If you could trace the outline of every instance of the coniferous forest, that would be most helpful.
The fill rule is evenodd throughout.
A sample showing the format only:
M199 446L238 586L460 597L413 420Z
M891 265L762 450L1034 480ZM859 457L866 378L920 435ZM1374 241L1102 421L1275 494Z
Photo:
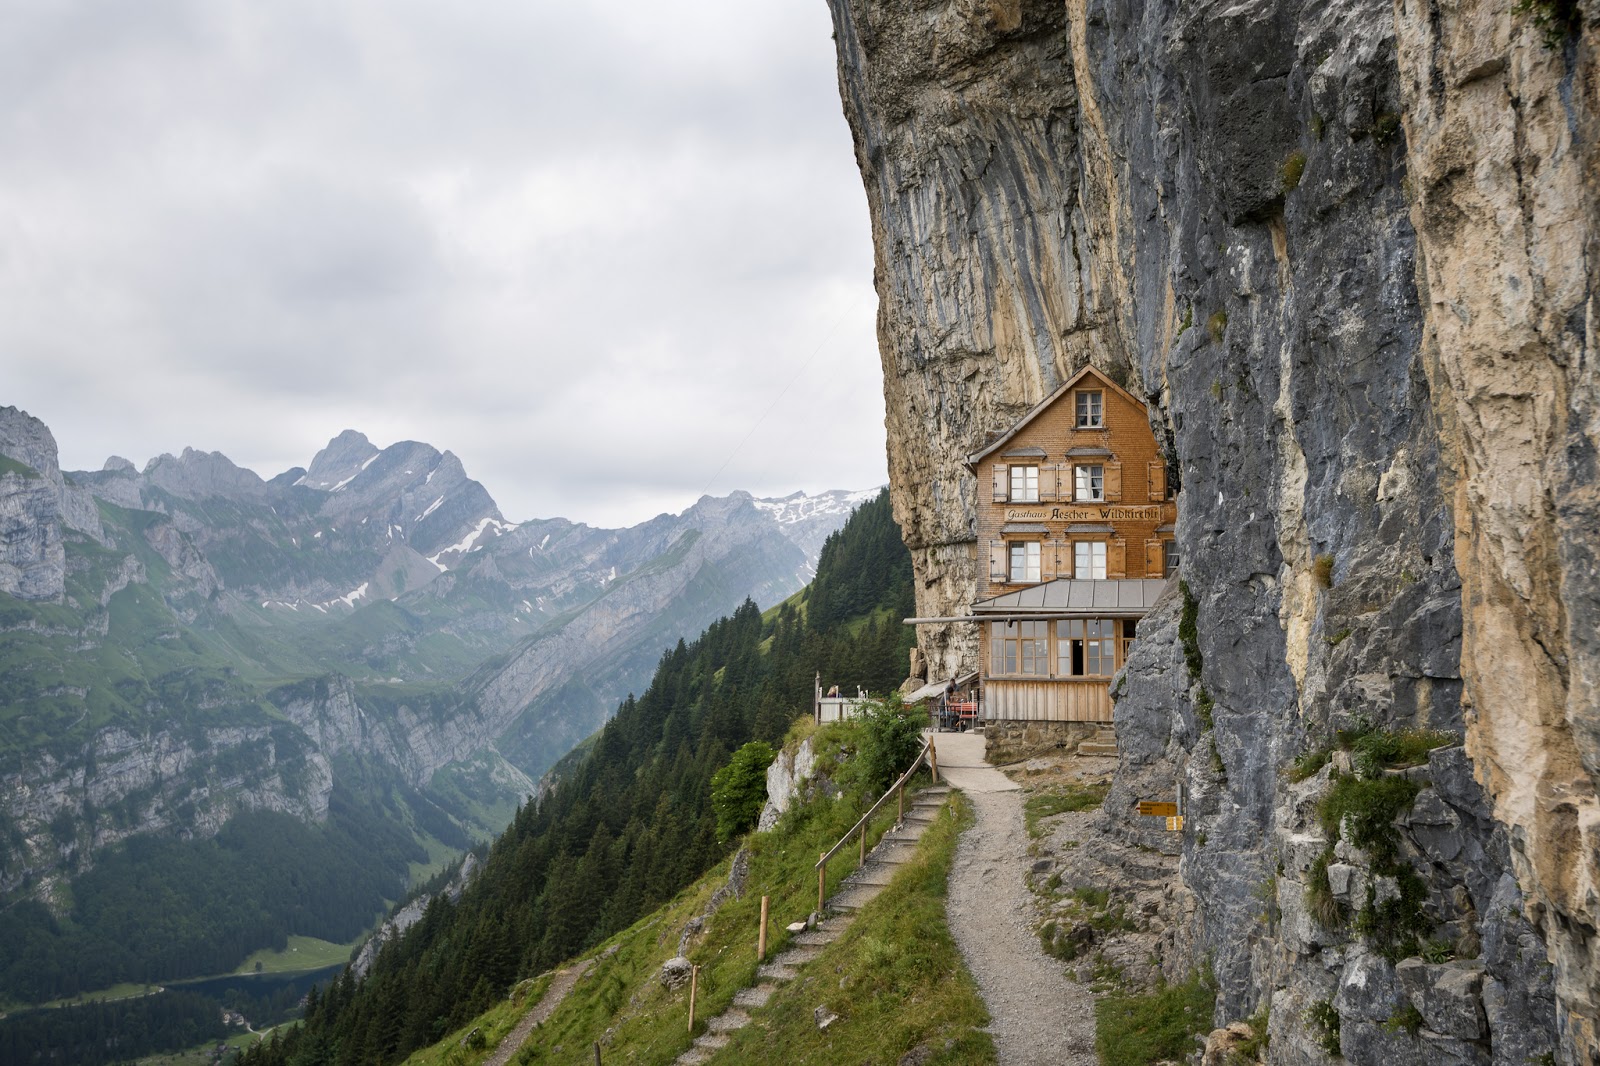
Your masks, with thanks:
M481 1013L519 979L540 973L626 927L667 901L723 857L731 845L718 842L710 779L738 747L752 740L779 742L796 716L810 709L814 679L883 692L903 679L913 635L900 621L912 608L911 567L885 493L862 507L824 546L803 610L787 603L765 621L752 601L664 655L644 695L626 700L587 751L538 802L526 804L490 850L481 872L456 902L436 896L420 922L384 948L370 973L358 983L348 971L308 1004L303 1024L246 1053L245 1066L323 1066L394 1063Z

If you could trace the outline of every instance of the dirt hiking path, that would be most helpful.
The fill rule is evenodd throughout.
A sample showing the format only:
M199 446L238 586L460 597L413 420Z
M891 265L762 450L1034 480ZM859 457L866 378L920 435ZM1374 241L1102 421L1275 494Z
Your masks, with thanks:
M950 874L946 908L948 923L992 1016L990 1028L1001 1066L1095 1066L1093 998L1088 988L1065 977L1063 964L1045 954L1033 929L1034 901L1023 877L1031 865L1019 786L984 761L984 739L981 735L933 733L941 779L964 792L975 809L976 823L962 835Z
M539 1003L524 1016L485 1062L483 1066L505 1066L521 1047L535 1027L550 1017L579 979L593 967L595 959L588 959L578 965L557 972Z

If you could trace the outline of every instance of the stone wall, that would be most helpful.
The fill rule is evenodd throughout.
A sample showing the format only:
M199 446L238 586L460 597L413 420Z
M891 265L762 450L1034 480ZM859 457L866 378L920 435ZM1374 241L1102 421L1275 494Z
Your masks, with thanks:
M1110 727L1107 723L1051 721L996 721L985 722L984 728L986 760L999 766L1043 755L1054 755L1072 751L1081 742Z

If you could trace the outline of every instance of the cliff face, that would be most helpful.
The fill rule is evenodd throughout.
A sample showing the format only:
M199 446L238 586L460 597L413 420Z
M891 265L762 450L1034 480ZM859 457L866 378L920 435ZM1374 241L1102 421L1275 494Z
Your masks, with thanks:
M1311 1008L1338 1010L1346 1058L1519 1062L1553 1048L1573 1061L1596 1045L1597 709L1597 430L1587 263L1594 206L1592 45L1580 34L1551 51L1532 22L1491 5L1270 0L1188 3L832 1L843 95L874 223L893 497L917 567L920 616L960 614L973 593L972 480L961 459L1089 360L1144 397L1181 491L1178 533L1196 640L1179 649L1178 603L1140 639L1117 710L1125 800L1165 779L1189 797L1181 877L1194 914L1172 938L1172 970L1215 961L1221 1022L1272 1004L1273 1061L1325 1061ZM1408 772L1422 790L1396 828L1398 852L1421 884L1417 913L1455 962L1409 962L1359 921L1325 929L1306 913L1307 889L1333 861L1349 913L1379 912L1392 891L1386 860L1329 835L1314 814L1333 786L1327 769L1295 784L1285 770L1298 753L1367 726L1465 735ZM936 674L971 654L967 633L922 627ZM1382 1027L1409 1000L1426 1019L1418 1036ZM1444 1018L1448 998L1472 1024Z

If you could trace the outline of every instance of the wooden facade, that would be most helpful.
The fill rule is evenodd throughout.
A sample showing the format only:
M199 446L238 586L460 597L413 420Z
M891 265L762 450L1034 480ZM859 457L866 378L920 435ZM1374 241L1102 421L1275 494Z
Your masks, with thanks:
M1109 678L1122 666L1140 618L1178 562L1174 539L1176 514L1165 463L1151 431L1145 405L1094 368L1085 368L967 463L978 480L979 597L972 614L980 621L980 664L987 719L1025 721L1110 722ZM1042 585L1049 594L1027 594Z

